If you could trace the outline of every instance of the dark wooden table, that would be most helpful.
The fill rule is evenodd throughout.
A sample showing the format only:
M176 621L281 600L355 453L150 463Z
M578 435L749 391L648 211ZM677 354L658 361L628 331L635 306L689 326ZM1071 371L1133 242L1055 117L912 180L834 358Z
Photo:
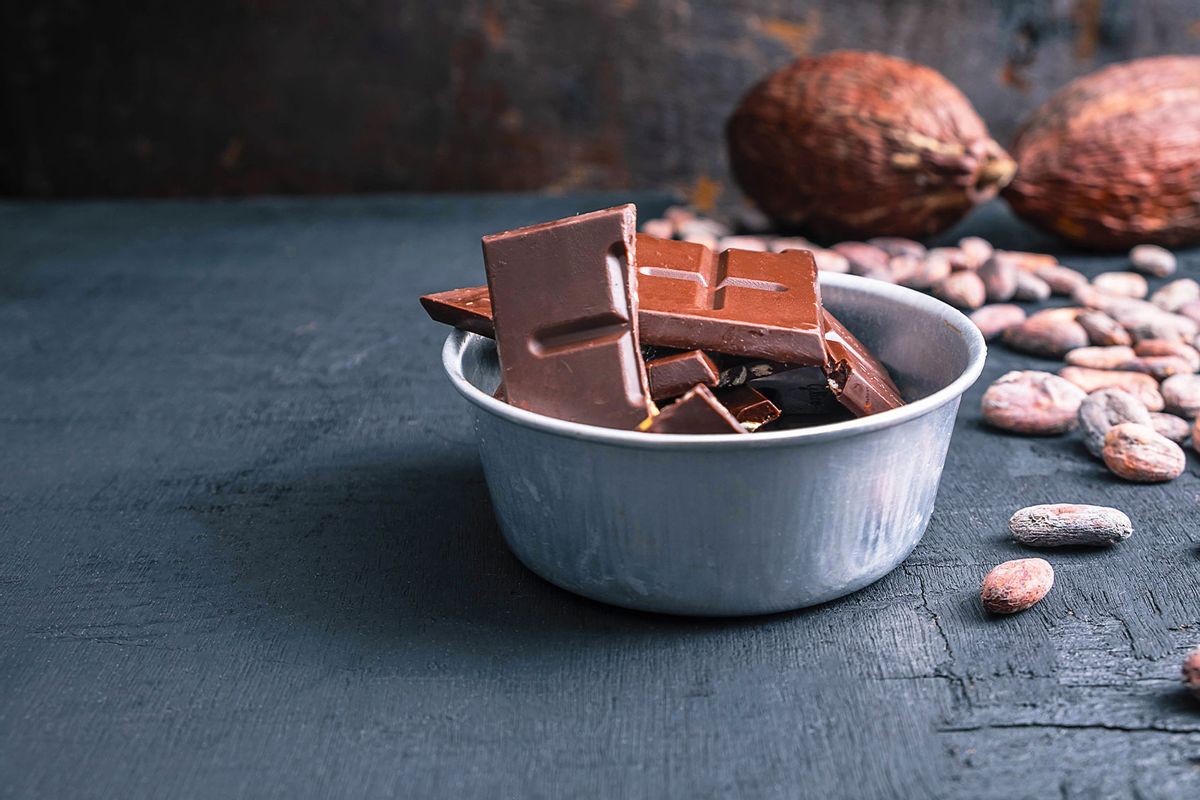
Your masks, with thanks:
M923 542L900 569L856 595L815 609L766 618L712 622L627 613L568 595L531 575L504 549L489 506L468 415L439 369L442 329L419 311L418 294L481 281L480 234L623 200L614 196L495 197L9 205L0 206L0 789L5 797L515 797L1194 798L1200 796L1200 707L1179 688L1179 661L1200 639L1198 463L1171 485L1135 486L1115 481L1072 439L1011 438L982 429L977 404L986 383L1015 366L1045 364L995 348L981 382L966 396L933 521ZM1050 553L1058 583L1044 603L1015 618L987 619L976 600L980 578L995 562L1027 554L1007 540L1005 522L1016 507L1046 501L1106 502L1127 510L1137 526L1133 539L1109 551ZM1010 246L1042 247L1046 242L993 205L963 226ZM1119 267L1122 258L1063 257L1088 271ZM1200 272L1200 254L1190 255L1183 273ZM663 200L641 197L646 212Z

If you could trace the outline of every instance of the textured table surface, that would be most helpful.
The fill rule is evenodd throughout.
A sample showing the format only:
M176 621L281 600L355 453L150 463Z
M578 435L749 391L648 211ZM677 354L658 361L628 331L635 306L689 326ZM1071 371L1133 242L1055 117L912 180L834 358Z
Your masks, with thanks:
M423 317L417 295L481 281L480 234L608 204L622 197L495 197L0 206L0 795L7 797L226 797L435 796L1154 798L1200 797L1200 708L1183 693L1176 678L1183 653L1200 642L1200 459L1171 485L1133 486L1115 481L1072 439L1011 438L981 429L977 403L986 383L1014 366L1043 363L994 348L982 381L966 396L932 523L923 542L900 569L854 596L808 611L740 621L684 620L625 612L574 597L535 578L506 551L493 520L466 410L439 369L444 329ZM1018 506L1049 501L1111 502L1134 518L1135 537L1110 551L1050 553L1058 584L1045 602L1015 618L987 619L976 600L980 577L996 562L1026 554L1006 539L1005 520ZM993 205L962 226L1010 246L1040 247L1046 242ZM1122 260L1063 255L1065 262L1095 272ZM1200 273L1199 252L1185 260L1184 274Z

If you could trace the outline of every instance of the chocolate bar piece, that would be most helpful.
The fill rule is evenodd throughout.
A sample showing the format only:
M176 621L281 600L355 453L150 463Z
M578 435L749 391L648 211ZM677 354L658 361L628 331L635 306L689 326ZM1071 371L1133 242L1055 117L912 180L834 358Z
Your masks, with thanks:
M905 402L884 365L875 358L864 345L831 314L825 310L825 338L828 357L824 370L830 387L840 403L859 417L866 416L902 406Z
M635 259L635 206L626 205L483 237L482 241L502 377L508 402L520 408L574 422L633 429L654 412L639 348Z
M745 429L715 397L710 389L701 384L694 387L674 403L666 407L657 415L647 419L638 428L649 433L686 434L746 433Z
M657 358L646 362L651 398L656 401L676 397L683 394L698 383L711 387L716 386L720 378L716 365L710 357L699 349L686 352Z
M781 417L781 410L763 394L748 386L738 387L719 390L714 393L716 398L743 427L752 432Z
M489 338L494 338L491 301L487 285L453 290L422 296L419 301L433 320Z
M702 245L638 235L638 267L640 319L645 342L684 348L697 348L802 365L819 365L825 362L824 333L816 266L810 252L794 250L779 253L727 250L718 256Z

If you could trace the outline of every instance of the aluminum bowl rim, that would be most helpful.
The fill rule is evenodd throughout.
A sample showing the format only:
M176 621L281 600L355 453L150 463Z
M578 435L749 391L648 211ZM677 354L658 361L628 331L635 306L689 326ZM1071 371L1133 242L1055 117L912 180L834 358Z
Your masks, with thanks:
M474 386L464 375L461 356L477 335L458 330L451 331L442 349L443 366L456 390L477 408L521 426L564 437L594 441L598 444L639 449L681 450L776 447L831 441L897 426L926 415L959 397L976 382L984 367L987 350L985 340L976 326L962 313L941 301L912 289L858 276L822 272L820 279L822 286L838 287L891 300L928 312L963 337L968 351L967 364L961 373L948 385L927 396L898 408L862 418L799 429L742 434L713 434L699 435L657 434L602 427L558 419L518 408L495 398Z

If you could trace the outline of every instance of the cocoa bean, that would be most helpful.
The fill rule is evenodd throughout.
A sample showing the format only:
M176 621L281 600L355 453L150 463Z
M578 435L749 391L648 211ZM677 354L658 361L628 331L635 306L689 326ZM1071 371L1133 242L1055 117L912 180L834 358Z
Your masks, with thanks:
M678 234L683 238L690 234L705 235L718 239L730 236L732 232L728 226L716 220L706 217L694 216L690 219L677 223Z
M851 273L857 275L870 275L874 273L883 273L888 271L890 259L889 254L881 248L863 242L847 241L833 245L832 249L848 259Z
M1131 264L1136 271L1156 277L1165 277L1174 273L1177 265L1176 257L1167 249L1154 245L1143 244L1134 247L1130 250L1129 257Z
M1013 349L1030 354L1051 358L1059 358L1071 350L1088 345L1089 339L1086 330L1073 319L1039 313L1031 317L1021 324L1007 329L1003 336L1004 343Z
M1033 271L1035 275L1047 283L1055 295L1070 296L1075 289L1082 285L1087 285L1087 278L1082 273L1067 267L1055 264L1037 266Z
M672 223L677 229L686 223L690 222L696 218L695 212L688 208L683 206L670 206L663 212L663 217Z
M951 257L944 251L950 248L938 248L929 252L921 262L920 267L902 284L914 289L927 290L950 274L952 270L951 263Z
M1075 319L1085 330L1088 334L1090 344L1098 346L1131 345L1133 341L1126 330L1104 312L1089 309L1078 314Z
M1026 252L1027 251L995 250L994 256L1010 262L1023 271L1035 272L1042 268L1059 266L1057 257L1049 254Z
M1176 312L1186 304L1200 299L1200 283L1190 278L1184 278L1169 282L1154 292L1150 299L1153 304L1169 312Z
M1175 443L1158 433L1150 426L1133 423L1123 423L1115 426L1106 434L1103 455L1106 466L1116 475L1132 482L1147 483L1170 481L1178 477L1186 467L1186 458L1182 449Z
M986 299L986 290L983 282L975 272L967 271L953 273L934 284L933 289L934 295L945 302L960 308L971 309L976 309L983 305Z
M1200 324L1200 300L1186 302L1176 310L1176 313L1197 323Z
M993 568L984 578L981 587L981 601L985 610L997 614L1012 614L1028 609L1048 595L1054 583L1054 570L1048 562L1038 557L1007 561Z
M1097 275L1092 281L1092 285L1097 289L1111 295L1143 299L1148 295L1149 287L1145 277L1135 272L1108 272Z
M1151 412L1150 415L1152 428L1161 435L1177 444L1183 444L1191 433L1191 424L1188 420L1170 413L1160 412Z
M978 328L986 340L990 341L1002 334L1006 329L1022 323L1026 318L1026 312L1019 306L1011 304L995 304L982 306L970 315L971 320Z
M1009 521L1009 530L1016 542L1031 547L1094 546L1107 546L1121 542L1129 538L1134 530L1129 517L1118 509L1100 506L1064 503L1037 505L1024 508L1014 513Z
M678 229L677 236L683 241L702 245L711 250L718 250L718 237L709 232L706 228L698 227L691 222L682 226Z
M1194 371L1188 361L1178 356L1139 356L1117 365L1114 369L1147 374L1160 381L1174 375L1187 374L1192 374Z
M1191 434L1191 439L1192 449L1200 455L1200 416L1193 423Z
M1138 342L1133 351L1139 356L1174 356L1185 360L1190 366L1192 372L1200 371L1200 351L1187 343L1170 340L1149 339Z
M911 239L903 237L882 236L868 239L867 243L883 250L893 257L904 255L911 256L919 259L924 257L927 252L925 245Z
M1181 374L1170 377L1163 381L1160 390L1167 410L1188 418L1193 418L1200 415L1200 376L1194 375Z
M1068 381L1047 372L1035 371L1013 371L1002 376L990 385L983 395L981 406L984 420L994 427L1017 433L1036 435L1051 435L1065 432L1075 427L1080 406L1086 396L1085 392Z
M1059 376L1088 393L1109 388L1121 389L1137 398L1151 411L1161 411L1164 407L1164 399L1160 393L1157 381L1150 376L1142 373L1093 369L1081 367L1067 366L1058 371Z
M651 219L641 223L641 231L646 234L655 238L670 239L674 237L676 229L674 223L667 219Z
M719 238L718 247L721 251L732 249L761 252L769 250L768 241L765 237L745 235L736 235Z
M1073 302L1086 308L1100 310L1107 309L1113 301L1114 296L1103 292L1090 284L1082 284L1075 287L1070 293Z
M1182 666L1182 674L1185 687L1195 698L1200 699L1200 648L1196 648L1186 656Z
M1079 424L1085 446L1092 455L1098 458L1102 457L1105 436L1113 426L1127 422L1149 425L1153 423L1150 413L1142 402L1132 395L1118 389L1105 389L1088 394L1081 404L1079 411Z
M818 270L826 272L837 273L850 273L850 268L849 260L846 257L835 251L821 248L817 248L812 251Z
M977 236L970 236L959 240L958 247L962 255L962 260L965 269L979 269L992 257L994 250L992 245L986 240Z
M1097 369L1117 369L1119 364L1129 361L1136 357L1133 348L1126 346L1113 346L1103 347L1089 346L1077 348L1066 353L1065 358L1066 363L1073 366L1087 367Z
M984 283L987 302L1005 302L1011 299L1017 290L1017 275L1019 270L1009 262L993 258L989 258L977 272Z
M1016 288L1012 299L1024 302L1040 302L1049 298L1052 294L1049 284L1032 273L1018 270L1016 274Z
M912 279L920 277L923 270L923 259L912 255L903 254L890 257L888 268L892 282L907 286Z
M784 252L790 250L808 250L813 252L822 249L804 237L794 236L789 237L779 237L772 240L770 246L771 252Z

